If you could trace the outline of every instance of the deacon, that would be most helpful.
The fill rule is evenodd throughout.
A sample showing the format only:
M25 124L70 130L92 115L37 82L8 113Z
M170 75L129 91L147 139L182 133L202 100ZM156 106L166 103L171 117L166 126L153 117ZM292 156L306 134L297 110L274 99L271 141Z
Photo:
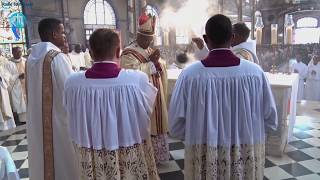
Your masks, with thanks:
M230 19L223 15L215 15L209 19L205 27L206 33L204 36L205 41L210 51L209 55L206 59L196 62L185 69L179 77L173 92L171 99L169 114L170 134L175 137L185 139L185 147L184 174L186 180L200 180L205 179L209 180L220 179L239 179L252 180L257 179L262 180L264 173L266 127L276 128L277 122L277 116L275 103L272 94L270 86L262 69L256 64L240 58L233 54L230 48L232 36L232 25Z
M306 83L306 90L305 94L306 100L315 101L320 101L320 90L319 92L320 86L320 50L316 50L312 59L308 66L308 71Z
M70 138L69 123L67 119L67 113L63 107L63 98L64 84L68 76L73 72L71 66L59 48L66 42L66 38L63 25L61 21L56 19L48 18L40 21L38 25L38 31L42 42L35 44L27 61L27 92L28 102L27 119L29 120L27 124L29 175L30 179L35 180L76 180L80 179L80 172L76 163L76 155Z
M155 154L155 159L157 164L163 161L169 160L169 149L167 139L168 127L167 102L167 78L165 62L160 59L160 53L159 49L152 49L150 46L153 40L155 31L155 18L150 15L144 14L139 17L139 27L137 35L137 40L127 47L123 51L120 59L121 67L128 69L132 69L139 70L147 74L151 82L158 90L157 96L154 109L151 118L151 137Z
M150 137L150 118L157 93L157 89L150 83L147 75L139 71L129 70L121 70L117 63L120 55L120 40L118 34L112 30L106 29L97 29L89 39L92 57L94 61L94 65L89 70L72 75L67 81L65 85L64 98L64 103L69 115L70 121L71 137L77 153L83 180L110 180L137 179L155 180L159 179L153 153Z
M6 66L11 75L10 83L9 86L12 105L13 111L14 112L18 114L19 120L21 122L26 122L26 98L25 75L25 66L26 60L22 55L22 51L21 47L13 47L12 50L13 57L9 60L12 62L8 62Z

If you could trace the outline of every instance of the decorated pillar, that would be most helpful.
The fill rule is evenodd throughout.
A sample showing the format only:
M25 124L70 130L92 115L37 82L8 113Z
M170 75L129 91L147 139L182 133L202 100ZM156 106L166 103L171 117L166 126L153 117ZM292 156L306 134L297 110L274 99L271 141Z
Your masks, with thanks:
M143 11L144 7L146 7L146 0L128 0L128 18L129 36L129 42L131 42L135 40L138 24L138 19L140 15Z

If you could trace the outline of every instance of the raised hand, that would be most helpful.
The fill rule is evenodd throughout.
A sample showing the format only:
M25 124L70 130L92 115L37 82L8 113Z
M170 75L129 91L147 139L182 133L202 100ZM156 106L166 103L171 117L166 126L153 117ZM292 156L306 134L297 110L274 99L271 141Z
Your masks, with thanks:
M160 58L160 50L158 49L154 50L153 52L149 57L150 61L152 61L154 63L158 63L158 62Z
M196 38L192 38L192 42L194 42L200 50L204 48L204 42L201 38L197 37Z

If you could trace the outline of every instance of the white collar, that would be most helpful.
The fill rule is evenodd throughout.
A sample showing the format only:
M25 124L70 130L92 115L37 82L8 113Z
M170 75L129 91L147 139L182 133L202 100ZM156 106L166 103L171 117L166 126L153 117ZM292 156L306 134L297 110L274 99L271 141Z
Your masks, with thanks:
M210 50L210 52L222 50L227 50L231 51L231 49L229 48L218 48Z
M106 60L102 61L94 62L94 64L103 63L109 63L116 64L118 63L112 60Z

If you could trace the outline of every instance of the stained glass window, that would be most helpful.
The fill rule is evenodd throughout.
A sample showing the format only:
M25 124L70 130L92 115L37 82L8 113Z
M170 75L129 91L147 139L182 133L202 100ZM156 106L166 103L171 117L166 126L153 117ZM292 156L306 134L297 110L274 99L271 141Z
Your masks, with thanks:
M26 19L22 11L22 7L20 1L18 0L0 0L0 47L5 54L10 55L11 53L11 48L14 46L19 46L23 47L24 51L26 48L26 44L25 25Z
M299 19L297 22L297 28L314 28L318 26L318 20L316 18L310 17L306 17Z
M86 36L86 40L89 40L89 38L93 31L98 28L103 28L116 29L116 19L114 10L109 3L105 0L90 0L87 4L84 11L84 20Z

